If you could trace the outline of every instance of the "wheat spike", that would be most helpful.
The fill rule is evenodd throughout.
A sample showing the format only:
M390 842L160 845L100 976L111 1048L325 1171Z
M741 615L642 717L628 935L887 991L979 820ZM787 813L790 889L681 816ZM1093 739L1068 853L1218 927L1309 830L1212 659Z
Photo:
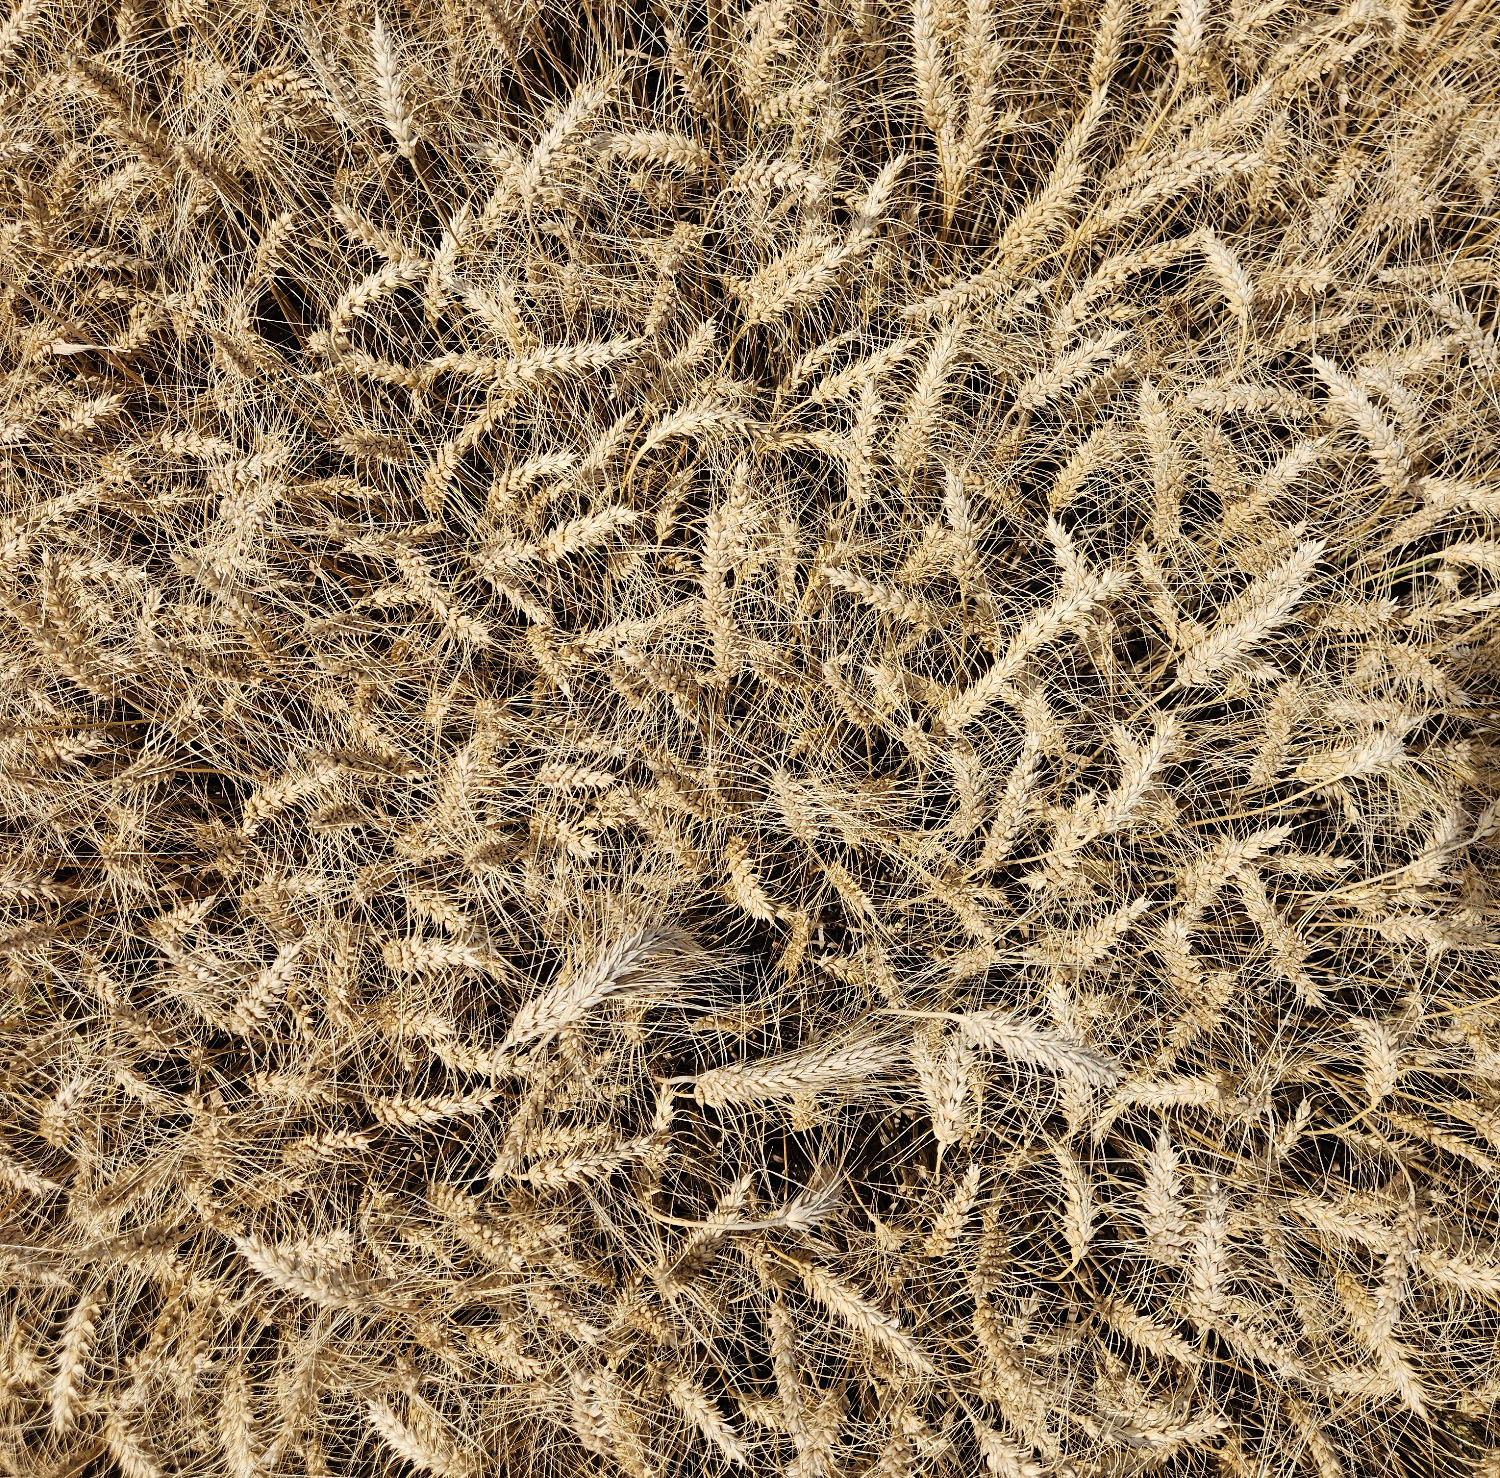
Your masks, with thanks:
M1178 665L1178 680L1186 686L1199 686L1244 661L1248 653L1287 619L1305 595L1312 571L1326 548L1321 541L1309 541L1271 572L1258 578L1246 591L1221 613L1219 624L1185 652Z
M1058 1144L1051 1147L1063 1185L1064 1205L1062 1218L1063 1232L1069 1255L1065 1271L1071 1272L1085 1260L1094 1234L1095 1211L1092 1186L1087 1170L1066 1145Z
M54 1433L61 1436L75 1423L83 1374L96 1334L97 1321L102 1307L102 1297L97 1289L82 1294L65 1322L59 1349L57 1367L51 1386L51 1425Z
M130 1417L124 1413L111 1412L104 1424L103 1433L105 1443L111 1456L125 1478L162 1478L164 1470L153 1447L149 1445Z
M1330 402L1366 441L1370 455L1387 485L1397 492L1403 489L1412 474L1411 460L1403 440L1367 393L1326 358L1313 354L1311 363L1328 391Z
M404 1423L384 1400L372 1400L364 1408L369 1426L389 1449L419 1472L429 1474L436 1478L454 1478L464 1471L453 1455L420 1436Z
M711 1399L684 1374L670 1380L666 1391L672 1403L709 1443L713 1445L728 1461L739 1468L747 1464L747 1452L733 1426Z
M415 127L403 96L400 69L394 46L381 18L377 13L370 34L370 43L374 81L383 119L401 157L415 159L418 139Z
M357 1280L338 1270L327 1270L290 1252L269 1245L254 1237L234 1238L239 1255L260 1278L288 1293L323 1307L359 1311L369 1307L369 1300Z
M832 1274L812 1263L802 1268L803 1283L811 1297L861 1339L878 1348L919 1375L935 1375L934 1368L917 1344L895 1321Z
M838 1092L867 1090L893 1070L903 1055L892 1045L876 1037L858 1035L842 1043L742 1065L716 1068L693 1079L693 1092L698 1101L715 1107Z
M586 962L579 961L567 979L527 1001L517 1012L499 1051L503 1054L552 1035L581 1019L603 1001L619 993L646 989L665 990L682 987L673 967L688 963L688 957L681 955L681 939L668 930L644 929L623 936Z

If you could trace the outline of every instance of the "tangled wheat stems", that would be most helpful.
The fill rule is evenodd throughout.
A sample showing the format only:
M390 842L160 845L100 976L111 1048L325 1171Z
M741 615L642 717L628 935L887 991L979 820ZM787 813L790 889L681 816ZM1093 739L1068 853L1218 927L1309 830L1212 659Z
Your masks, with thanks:
M0 1047L0 1471L26 1478L360 1478L369 1474L1043 1478L1494 1477L1500 1466L1500 996L1496 996L1497 242L1500 16L1490 3L772 1L683 12L642 3L21 0L0 23Z

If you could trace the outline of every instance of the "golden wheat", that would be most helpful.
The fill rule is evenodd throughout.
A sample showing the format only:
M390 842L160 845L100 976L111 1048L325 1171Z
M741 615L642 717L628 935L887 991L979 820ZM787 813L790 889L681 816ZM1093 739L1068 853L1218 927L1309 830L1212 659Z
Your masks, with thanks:
M374 7L285 0L18 0L0 20L0 1035L0 1473L23 1478L360 1478L373 1474L1099 1478L1462 1478L1500 1474L1500 1005L1496 992L1500 669L1500 10L1485 1L738 0L679 11L634 0L411 0Z

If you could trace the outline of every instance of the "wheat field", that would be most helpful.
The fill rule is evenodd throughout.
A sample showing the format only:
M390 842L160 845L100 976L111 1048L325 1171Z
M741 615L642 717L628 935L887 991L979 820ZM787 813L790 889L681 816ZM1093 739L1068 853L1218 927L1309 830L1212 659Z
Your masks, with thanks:
M11 1478L1134 1478L1498 1478L1500 1367L1500 7L1491 0L715 0L684 13L667 0L17 0L0 25L0 1464Z

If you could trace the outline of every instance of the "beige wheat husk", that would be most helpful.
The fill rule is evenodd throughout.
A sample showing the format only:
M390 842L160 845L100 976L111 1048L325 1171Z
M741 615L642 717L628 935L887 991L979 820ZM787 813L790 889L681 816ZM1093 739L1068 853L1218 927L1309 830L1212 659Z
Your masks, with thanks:
M21 0L0 23L0 1288L0 1471L23 1478L717 1473L833 1478L1495 1474L1500 1463L1500 1013L1496 961L1500 15L1490 3L899 3L626 4Z

